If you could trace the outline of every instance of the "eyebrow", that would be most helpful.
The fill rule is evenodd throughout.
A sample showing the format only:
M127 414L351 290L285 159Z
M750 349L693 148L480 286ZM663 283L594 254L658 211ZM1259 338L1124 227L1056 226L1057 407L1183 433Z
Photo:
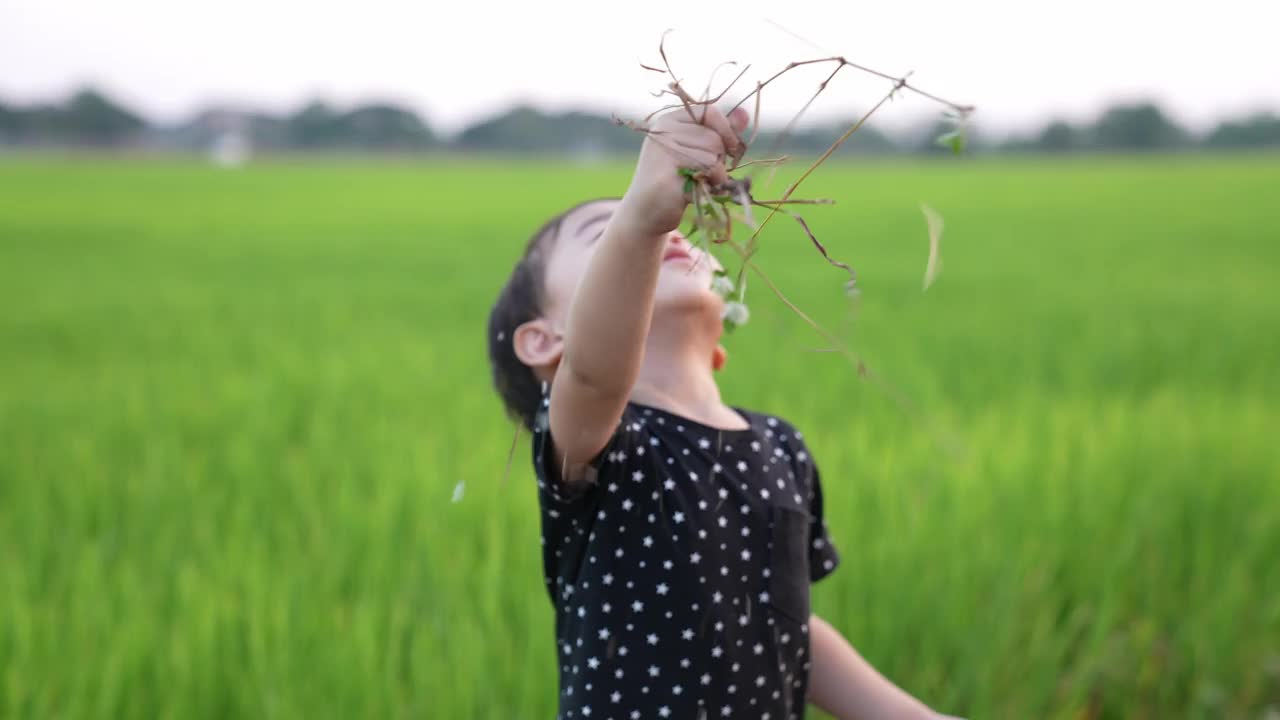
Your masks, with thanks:
M611 210L599 214L587 220L580 225L575 233L575 236L583 236L586 229L596 223L607 220L612 216L613 212Z

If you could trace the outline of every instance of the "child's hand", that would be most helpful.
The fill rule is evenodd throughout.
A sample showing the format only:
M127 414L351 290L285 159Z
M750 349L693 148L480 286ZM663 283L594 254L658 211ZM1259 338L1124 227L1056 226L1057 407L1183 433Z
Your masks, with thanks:
M632 181L620 208L635 225L635 230L646 237L664 236L677 227L689 201L683 190L685 179L678 171L685 168L703 172L713 185L728 180L725 162L726 156L740 157L745 148L740 137L749 120L747 111L739 107L727 116L712 107L694 107L693 114L703 122L696 122L684 108L672 111L658 118L652 125L642 147Z

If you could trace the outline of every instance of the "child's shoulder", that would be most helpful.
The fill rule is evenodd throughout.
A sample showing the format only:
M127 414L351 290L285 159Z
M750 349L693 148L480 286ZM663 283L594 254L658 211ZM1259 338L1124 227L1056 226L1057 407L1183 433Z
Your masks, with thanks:
M777 436L784 440L792 438L798 441L803 441L803 435L799 427L787 417L781 414L737 406L731 406L746 417L755 426L759 426L763 432L771 437Z
M713 427L676 413L629 400L620 423L621 430L688 433L711 433L719 436L754 435L765 437L783 444L804 448L804 437L800 429L783 415L731 404L727 406L742 416L748 423L748 428L730 429Z
M790 419L781 414L734 405L730 406L754 422L759 421L764 427L778 431L798 432L798 428Z

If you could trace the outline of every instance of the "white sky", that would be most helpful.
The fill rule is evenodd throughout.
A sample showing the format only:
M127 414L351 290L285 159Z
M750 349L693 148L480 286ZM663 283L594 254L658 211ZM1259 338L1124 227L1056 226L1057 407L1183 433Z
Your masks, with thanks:
M549 109L585 108L639 117L657 106L648 92L661 87L662 77L639 69L637 62L658 63L657 42L664 28L676 28L667 45L672 62L691 88L701 89L711 67L727 58L753 64L742 90L789 62L826 55L765 21L769 18L826 50L892 74L914 69L913 82L939 95L978 106L977 124L992 129L1030 128L1053 114L1087 120L1110 100L1143 97L1156 98L1184 122L1201 129L1224 116L1280 106L1280 0L1073 0L1067 3L1026 0L851 2L694 3L665 0L522 3L361 0L0 0L0 98L23 101L56 99L83 83L94 83L159 120L178 120L209 102L229 102L285 111L316 95L340 104L377 99L403 102L422 112L435 129L448 131L521 100ZM842 73L810 112L813 118L851 115L877 100L886 84ZM781 123L805 101L825 72L816 68L765 90L764 117ZM887 107L882 123L905 122L932 108L913 99Z

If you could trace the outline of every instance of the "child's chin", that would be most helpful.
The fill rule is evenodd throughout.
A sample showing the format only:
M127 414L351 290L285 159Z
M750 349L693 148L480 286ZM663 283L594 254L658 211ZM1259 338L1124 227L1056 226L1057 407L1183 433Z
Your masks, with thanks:
M701 314L706 313L709 317L718 319L723 308L723 300L708 288L696 287L688 288L666 288L659 291L655 297L655 310L659 311L666 310L678 311L683 313L694 312Z

